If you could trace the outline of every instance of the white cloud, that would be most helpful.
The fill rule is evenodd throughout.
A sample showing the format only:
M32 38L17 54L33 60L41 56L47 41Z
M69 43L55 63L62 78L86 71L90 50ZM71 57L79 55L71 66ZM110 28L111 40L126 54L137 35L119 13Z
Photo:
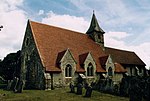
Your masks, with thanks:
M105 36L107 37L119 39L120 40L127 37L127 36L131 36L125 32L108 32Z
M76 31L83 32L85 33L87 29L89 24L88 23L90 22L88 22L82 17L71 16L66 14L62 15L60 15L56 14L51 11L47 14L47 17L43 18L42 21L43 23L50 24L55 26L59 26L60 27L65 28Z
M1 0L0 7L0 11L5 11L3 12L12 10L17 9L17 6L22 5L23 1L24 0Z
M126 43L122 40L125 38L131 35L127 34L129 33L123 32L109 32L104 34L105 46L112 47L121 48L119 49L124 49L126 47Z
M134 46L136 45L129 45L124 42L126 41L120 40L129 36L130 36L128 33L124 32L108 32L107 34L106 32L104 39L105 37L105 46L110 47L121 49L130 51L134 51L144 62L145 64L146 62L146 68L149 68L150 66L150 49L149 45L150 47L150 42L141 43L141 44Z
M44 10L39 10L38 16L39 15L43 15L44 14Z
M1 14L0 19L0 24L3 25L3 29L0 32L1 37L0 38L0 48L1 52L0 53L0 57L1 59L7 55L8 54L12 52L16 52L17 50L21 49L21 44L22 42L25 29L26 21L27 21L26 18L26 12L25 12L17 7L21 5L22 5L23 1L24 0L2 0L0 4L0 10Z
M81 11L84 12L82 11L92 11L94 9L92 9L88 6L87 5L86 3L88 3L86 2L90 0L70 0L71 3L75 6ZM87 12L85 12L85 13L86 13Z
M136 52L138 56L140 56L141 59L145 62L147 66L146 67L150 69L150 49L149 45L150 47L150 42L147 42L143 43L137 46L130 46L130 48L131 48Z

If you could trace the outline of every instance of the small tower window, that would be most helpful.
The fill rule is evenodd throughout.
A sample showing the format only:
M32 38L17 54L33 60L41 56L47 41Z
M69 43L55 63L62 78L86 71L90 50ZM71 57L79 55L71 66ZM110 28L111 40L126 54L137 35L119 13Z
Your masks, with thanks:
M101 42L105 41L103 40L103 36L102 35L98 35L98 38L100 42Z
M98 35L98 38L101 39L101 37L102 36Z

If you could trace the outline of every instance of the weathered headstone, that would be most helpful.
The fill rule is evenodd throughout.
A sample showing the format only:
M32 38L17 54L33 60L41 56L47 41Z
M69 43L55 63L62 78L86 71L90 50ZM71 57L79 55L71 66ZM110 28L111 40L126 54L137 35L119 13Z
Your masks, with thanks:
M84 88L87 89L89 85L86 81L84 84Z
M7 89L7 90L11 90L12 86L11 88L13 81L14 80L8 80Z
M16 90L17 86L18 83L19 79L20 78L15 77L14 82L13 80L14 84L15 85L12 85L14 93L17 89Z
M14 92L17 93L22 93L23 89L23 81L21 81L23 80L19 81Z
M113 88L113 92L115 95L119 95L119 88L118 84L114 84Z
M82 89L83 87L81 83L80 82L77 86L77 93L78 95L82 95Z
M106 80L105 90L109 93L113 92L112 91L112 79L108 78Z
M91 97L92 91L92 87L90 86L88 86L86 90L85 97Z
M71 93L75 93L75 87L71 81L70 86L70 91Z

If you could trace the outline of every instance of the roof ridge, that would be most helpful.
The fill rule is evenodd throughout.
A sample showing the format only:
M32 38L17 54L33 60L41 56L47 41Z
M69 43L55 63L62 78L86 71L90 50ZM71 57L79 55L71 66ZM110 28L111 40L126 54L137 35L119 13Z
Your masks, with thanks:
M35 23L47 26L56 28L68 31L80 34L88 36L85 34L87 33L77 32L79 31L69 30L69 29L58 26L55 26L44 23L35 21L29 20L28 20L31 24L32 22Z
M110 47L104 47L107 48L115 50L122 51L126 52L135 53L134 51L125 50L116 48Z

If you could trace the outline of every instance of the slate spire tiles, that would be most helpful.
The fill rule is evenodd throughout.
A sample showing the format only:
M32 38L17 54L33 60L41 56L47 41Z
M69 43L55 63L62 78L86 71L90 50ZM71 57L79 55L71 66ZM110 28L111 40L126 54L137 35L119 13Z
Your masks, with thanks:
M100 27L97 20L95 15L93 11L93 13L91 23L89 28L87 32L85 33L90 34L92 33L90 32L95 32L93 31L99 32L103 34L105 33Z

